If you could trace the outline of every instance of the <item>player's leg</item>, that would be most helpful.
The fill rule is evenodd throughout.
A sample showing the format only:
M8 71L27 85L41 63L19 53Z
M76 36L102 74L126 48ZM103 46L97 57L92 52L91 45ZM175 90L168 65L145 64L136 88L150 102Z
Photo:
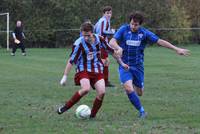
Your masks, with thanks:
M17 48L17 44L15 43L13 43L12 49L11 56L15 56L15 53Z
M109 66L110 62L108 58L108 56L106 59L102 59L102 60L104 64L104 78L107 86L109 83L108 84L109 80Z
M109 69L110 61L108 57L108 54L106 50L102 48L101 51L101 59L104 65L104 71L103 69L105 83L106 85L106 87L113 87L115 86L111 84L109 80Z
M25 56L26 56L25 47L23 43L20 43L19 45L21 49L22 55Z
M74 78L74 83L76 86L80 86L79 76L78 73L75 73Z
M128 97L130 101L135 107L139 112L144 112L144 108L143 108L139 98L134 88L133 89L132 80L129 80L127 81L123 84L123 86L126 91Z
M93 118L94 118L101 107L102 105L105 92L105 82L103 78L103 74L101 78L100 76L96 82L95 82L94 86L96 90L96 97L93 103L93 107L92 108L90 117Z
M127 71L122 68L119 68L120 78L120 80L123 84L123 86L126 92L129 99L129 100L133 105L139 112L141 118L143 118L143 115L145 115L145 112L140 100L140 99L137 94L135 89L134 88L132 82L133 84L132 78L133 80L133 77L130 71Z
M76 73L74 76L74 82L75 86L80 86L79 75L79 73ZM95 89L94 85L91 85L92 88ZM90 83L91 83L91 82L90 81Z
M144 92L144 72L143 67L138 66L140 67L135 68L132 70L131 71L131 72L133 76L133 86L139 96L142 96Z
M90 82L88 78L87 79L87 75L86 78L81 78L80 82L81 88L81 89L74 94L71 98L72 99L70 99L66 102L64 106L61 107L57 110L58 114L61 114L69 109L75 104L85 95L89 92L90 88Z
M142 96L144 92L144 88L142 88L138 87L133 84L133 86L136 91L138 95L138 96Z

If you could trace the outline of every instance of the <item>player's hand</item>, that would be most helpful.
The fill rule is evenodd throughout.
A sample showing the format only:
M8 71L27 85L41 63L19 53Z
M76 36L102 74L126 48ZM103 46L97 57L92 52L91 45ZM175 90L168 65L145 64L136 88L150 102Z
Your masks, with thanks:
M124 63L123 65L122 63L122 65L125 70L129 70L130 67L128 67L130 66Z
M116 30L115 29L111 29L111 31L114 35Z
M18 39L16 39L13 41L17 44L21 43L20 42Z
M190 55L190 51L187 49L178 48L176 51L177 54L185 56L189 56Z
M60 85L65 86L67 81L67 75L63 75L62 79L60 81Z

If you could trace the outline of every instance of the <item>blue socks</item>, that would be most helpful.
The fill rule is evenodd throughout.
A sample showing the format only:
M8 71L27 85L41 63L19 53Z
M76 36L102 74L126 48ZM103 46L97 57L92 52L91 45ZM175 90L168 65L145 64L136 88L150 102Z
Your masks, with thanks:
M127 95L130 101L134 106L140 113L144 112L144 108L142 106L139 98L135 91L134 91L130 93L127 93Z

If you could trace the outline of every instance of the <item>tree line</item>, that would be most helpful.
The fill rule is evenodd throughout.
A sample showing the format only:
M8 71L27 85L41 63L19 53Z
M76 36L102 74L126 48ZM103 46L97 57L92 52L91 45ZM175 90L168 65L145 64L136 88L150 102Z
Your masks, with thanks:
M24 25L24 30L27 38L26 43L27 47L65 47L72 44L75 39L79 36L79 31L77 30L80 26L84 19L90 19L94 24L102 15L101 7L108 5L112 6L113 10L113 16L111 20L111 24L113 28L117 28L124 23L128 23L128 16L130 12L135 11L142 11L145 17L145 21L144 26L148 28L154 32L160 37L175 43L177 44L200 43L200 34L199 30L186 30L180 28L185 28L200 27L200 9L199 11L200 1L198 0L139 0L141 1L135 0L45 0L41 1L37 0L1 0L0 13L5 12L10 12L10 29L13 30L15 26L16 20L21 20ZM5 29L5 20L1 15L0 24L0 30ZM0 39L1 41L5 40L5 34L0 33ZM170 30L164 30L161 28L173 28ZM0 42L0 45L5 47L5 43ZM178 28L177 30L174 28Z

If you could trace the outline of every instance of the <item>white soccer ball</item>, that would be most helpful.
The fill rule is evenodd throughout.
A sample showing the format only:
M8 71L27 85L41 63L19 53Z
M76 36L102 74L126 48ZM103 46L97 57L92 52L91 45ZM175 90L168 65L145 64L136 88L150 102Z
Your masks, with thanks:
M90 107L86 105L81 105L77 107L76 112L75 114L77 118L82 119L88 119L90 117L91 111Z

